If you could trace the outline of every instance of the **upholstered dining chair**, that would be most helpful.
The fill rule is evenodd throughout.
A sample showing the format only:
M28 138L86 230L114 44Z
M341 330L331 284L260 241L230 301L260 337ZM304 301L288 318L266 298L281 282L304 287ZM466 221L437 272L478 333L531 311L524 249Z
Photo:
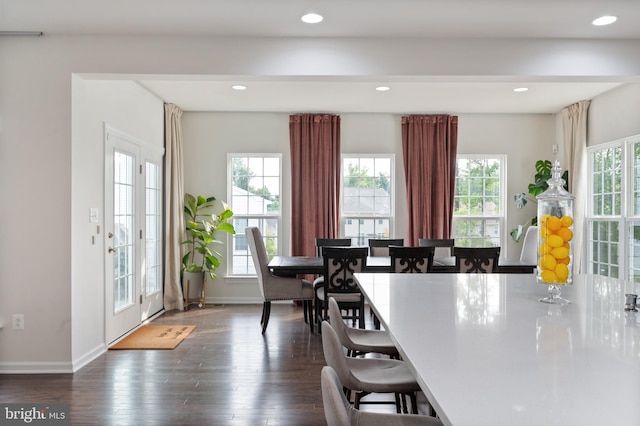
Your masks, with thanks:
M521 252L520 259L521 262L530 265L537 265L538 243L537 239L538 235L538 226L529 226L526 231Z
M452 250L455 244L455 239L431 239L419 238L418 245L422 247L435 247L434 257L448 257L452 256Z
M339 307L335 299L332 296L329 300L329 321L338 336L341 343L347 350L347 356L358 356L373 353L389 355L392 358L399 359L399 354L397 349L386 331L355 328L349 327L344 321Z
M265 333L269 321L271 304L272 301L287 300L303 300L304 320L309 322L311 332L313 332L313 322L312 303L314 295L312 284L309 281L291 277L281 277L273 275L268 267L268 259L265 244L260 229L256 227L248 227L245 231L258 279L260 290L264 301L261 322L263 335Z
M438 418L422 415L400 414L361 411L355 408L347 399L342 389L343 387L335 370L329 366L324 366L321 371L321 386L323 405L326 421L328 426L384 425L385 426L442 426L442 422Z
M391 272L412 273L422 273L431 272L433 267L433 262L435 247L390 247L389 250L391 258Z
M341 310L351 311L352 315L343 315L343 319L351 319L354 323L357 319L360 328L364 328L364 297L357 285L354 274L363 270L365 266L368 251L368 247L325 247L323 255L324 272L322 276L316 279L314 283L315 299L315 317L319 323L328 318L328 301L330 297L334 297Z
M454 247L453 252L455 259L455 271L459 273L490 273L497 272L500 251L500 247Z
M389 256L389 246L404 246L404 239L369 239L368 242L369 248L369 252L370 256Z
M378 404L383 404L395 403L397 412L409 412L403 400L406 395L410 397L413 413L418 414L416 393L420 390L419 384L404 361L386 358L363 358L347 357L337 334L329 322L323 321L321 325L322 329L322 344L326 364L335 370L341 383L347 390L346 395L349 400L352 391L354 395L354 407L358 409L361 403ZM372 393L392 393L396 397L393 402L377 399L373 401L362 402L361 399Z

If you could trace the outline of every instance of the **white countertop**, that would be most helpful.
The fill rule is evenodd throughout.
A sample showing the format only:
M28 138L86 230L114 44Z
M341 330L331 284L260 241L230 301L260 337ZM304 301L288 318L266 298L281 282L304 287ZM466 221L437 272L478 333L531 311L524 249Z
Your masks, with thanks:
M366 297L415 374L420 385L444 423L457 426L584 425L640 426L640 313L624 312L625 293L638 292L640 285L600 276L574 276L574 285L562 287L562 296L572 301L568 306L542 304L538 299L547 295L547 286L535 282L535 274L407 274L361 273L356 276Z

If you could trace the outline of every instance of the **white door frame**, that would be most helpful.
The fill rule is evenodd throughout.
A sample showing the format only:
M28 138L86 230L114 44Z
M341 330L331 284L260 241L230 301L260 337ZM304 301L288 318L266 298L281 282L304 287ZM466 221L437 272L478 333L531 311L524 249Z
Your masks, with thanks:
M162 252L162 181L162 164L163 149L150 148L134 138L105 124L105 300L105 328L106 344L111 343L137 327L144 321L161 310L163 306L163 265L154 265L159 272L153 278L159 282L159 288L146 297L147 263L145 259L147 252L146 206L147 192L146 177L147 163L156 164L159 176L155 185L159 185L159 205L155 206L159 211L155 219L160 222L156 228L159 233L154 239L154 244L159 244ZM126 225L123 234L130 237L130 248L122 247L120 254L114 244L117 231L122 234L123 228L115 229L114 214L114 157L116 152L131 157L133 161L130 166L131 193L127 192L126 202L130 203L131 225ZM133 286L124 286L133 291L130 302L118 309L115 308L114 261L117 255L132 262L131 278ZM161 254L158 261L164 261ZM125 203L119 202L119 207Z

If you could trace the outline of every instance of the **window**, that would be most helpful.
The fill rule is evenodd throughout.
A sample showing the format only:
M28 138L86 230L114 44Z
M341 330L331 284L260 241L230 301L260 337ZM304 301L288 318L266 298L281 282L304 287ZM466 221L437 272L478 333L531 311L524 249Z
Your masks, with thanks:
M256 226L261 230L264 238L269 260L278 253L279 224L281 219L280 199L281 189L281 156L277 154L229 154L229 170L231 187L230 206L234 213L233 222L236 232L232 239L229 271L230 275L255 275L255 269L245 234L245 228Z
M587 219L587 272L636 282L640 282L640 135L625 140L617 141L610 144L596 146L588 150L589 156L588 168L589 184Z
M354 245L367 246L369 238L391 238L393 203L392 191L393 185L393 167L394 159L392 155L369 156L363 157L359 156L343 155L342 162L342 201L341 205L343 232L345 238L351 238Z
M505 189L503 185L505 169L505 156L457 156L453 227L453 235L458 246L469 247L500 246L502 241L504 222L504 210Z

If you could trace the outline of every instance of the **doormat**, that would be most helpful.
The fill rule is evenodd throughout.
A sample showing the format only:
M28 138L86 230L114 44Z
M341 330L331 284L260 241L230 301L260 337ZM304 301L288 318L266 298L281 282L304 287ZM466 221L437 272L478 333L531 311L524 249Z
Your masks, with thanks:
M132 349L173 349L196 328L196 326L176 325L147 325L139 328L123 339L109 348L113 350Z

